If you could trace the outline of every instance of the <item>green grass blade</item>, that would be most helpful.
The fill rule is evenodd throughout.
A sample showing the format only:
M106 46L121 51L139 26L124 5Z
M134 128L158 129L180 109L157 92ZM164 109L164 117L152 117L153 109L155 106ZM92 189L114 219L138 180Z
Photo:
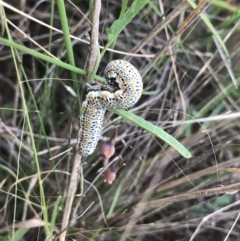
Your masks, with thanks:
M103 53L104 53L106 48L117 39L118 36L121 32L128 24L141 10L149 1L150 0L135 0L127 11L122 14L119 19L115 21L107 31L108 36L108 40L107 47L104 48Z
M226 98L235 91L237 91L235 85L231 83L231 84L227 86L224 90L225 91L220 92L214 97L205 104L197 113L194 117L196 119L200 118L205 117L206 114L210 111L214 109L220 102ZM238 87L240 85L239 81L237 84Z
M60 18L62 27L63 35L64 35L64 39L67 51L68 59L70 65L75 66L74 53L73 54L72 44L70 36L70 32L69 28L68 21L66 13L66 8L64 2L64 0L58 0L57 2L59 13ZM77 76L75 72L74 71L70 73L72 74L72 79L76 81L77 83Z
M16 241L23 240L24 235L29 231L29 228L21 228L19 229L15 231L14 230L14 234L7 234L6 236L2 236L0 240L3 241L7 241L11 240L12 241Z
M43 60L50 63L55 64L55 65L63 68L74 72L84 76L88 75L86 71L71 65L66 63L62 61L57 58L53 58L44 54L40 53L35 50L31 49L16 43L12 41L10 41L1 37L0 38L0 43L1 43L10 47L12 47L19 50L23 52L31 55L35 57ZM96 75L95 78L95 79L100 81L104 81L106 80L102 77Z
M59 211L59 206L62 199L62 197L60 196L58 196L54 204L54 206L51 219L51 223L50 230L54 230L54 226L56 225L56 222Z
M162 129L157 126L156 126L140 117L130 112L123 110L114 110L116 111L112 111L125 119L126 119L130 121L136 125L144 129L148 132L161 139L177 150L182 156L186 158L190 158L191 157L191 153L179 142L173 137L167 133Z
M108 35L109 42L113 42L121 32L126 26L141 10L149 1L150 0L137 0L139 1L134 1L130 7L119 19L115 21L107 31Z

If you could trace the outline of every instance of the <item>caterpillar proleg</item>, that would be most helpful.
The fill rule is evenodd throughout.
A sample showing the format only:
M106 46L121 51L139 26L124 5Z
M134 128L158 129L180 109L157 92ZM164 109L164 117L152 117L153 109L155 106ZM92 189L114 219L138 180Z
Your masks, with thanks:
M105 72L106 83L101 85L92 84L87 86L87 92L85 101L82 104L82 114L80 118L80 128L78 138L77 150L79 154L85 157L93 153L97 145L101 132L104 116L107 109L127 109L131 107L138 101L142 94L143 86L142 79L137 69L133 65L126 61L122 60L114 60L109 63L106 68L104 74Z

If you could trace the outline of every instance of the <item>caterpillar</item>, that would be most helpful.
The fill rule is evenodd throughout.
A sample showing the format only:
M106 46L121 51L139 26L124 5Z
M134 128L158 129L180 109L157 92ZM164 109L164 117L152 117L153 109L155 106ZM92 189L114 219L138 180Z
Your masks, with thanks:
M143 86L142 79L137 69L133 65L126 61L122 60L112 60L107 66L104 72L106 80L104 84L87 84L86 98L82 104L82 114L80 118L80 129L78 135L77 152L81 155L85 157L91 155L94 151L96 147L101 134L101 131L105 113L107 109L127 109L131 107L138 101L142 94Z

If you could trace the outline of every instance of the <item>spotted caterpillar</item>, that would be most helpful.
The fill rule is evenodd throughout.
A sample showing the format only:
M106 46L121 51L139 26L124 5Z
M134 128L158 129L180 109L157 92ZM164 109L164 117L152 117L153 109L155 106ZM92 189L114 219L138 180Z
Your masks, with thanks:
M105 73L106 83L101 85L97 84L88 84L87 87L86 99L82 104L82 114L80 118L80 128L78 138L77 150L79 154L85 157L93 153L97 145L101 132L104 116L107 109L127 109L131 107L138 101L142 94L143 86L142 79L137 69L132 65L128 62L123 60L114 60L109 63L106 68L104 72Z

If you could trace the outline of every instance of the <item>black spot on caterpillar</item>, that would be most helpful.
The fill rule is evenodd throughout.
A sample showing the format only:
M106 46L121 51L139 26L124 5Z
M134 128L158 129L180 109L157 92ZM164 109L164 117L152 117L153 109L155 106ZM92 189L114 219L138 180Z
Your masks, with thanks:
M82 104L82 114L80 118L80 128L78 138L77 150L79 154L85 157L93 153L97 145L101 132L105 113L107 109L127 109L131 107L138 101L142 94L143 86L142 79L137 69L133 65L126 61L122 60L114 60L109 63L106 68L104 74L105 72L106 83L101 85L93 84L88 84L87 89L86 99Z

